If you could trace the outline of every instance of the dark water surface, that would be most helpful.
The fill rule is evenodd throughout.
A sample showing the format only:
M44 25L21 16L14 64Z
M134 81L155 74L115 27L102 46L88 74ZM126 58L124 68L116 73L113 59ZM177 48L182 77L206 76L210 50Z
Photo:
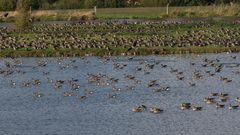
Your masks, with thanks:
M202 55L180 55L158 56L139 56L129 60L129 57L109 57L109 59L95 57L73 58L19 58L14 60L2 58L0 60L0 70L3 71L0 76L0 134L5 135L76 135L76 134L89 135L150 135L235 135L239 134L240 128L240 110L228 110L229 104L237 104L234 99L240 95L240 54L204 54ZM220 109L216 109L214 105L208 105L203 102L203 98L209 95L212 92L224 92L229 94L229 98L227 102L223 103L227 107ZM165 110L159 114L153 114L146 110L140 113L136 113L132 112L132 108L144 103L148 107L155 106ZM191 110L180 110L178 106L183 102L189 102L203 107L202 111L195 112ZM220 73L215 73L215 68L210 64L203 66L205 64L204 59L213 60L213 63L222 65L222 69ZM101 76L99 82L88 82L89 74ZM69 85L69 81L73 78L76 84L80 84L80 89L73 90ZM183 72L184 79L179 81L176 77L176 73L170 71L177 68L179 72ZM153 88L170 87L169 91L154 92ZM59 89L54 88L56 80L65 80ZM155 80L160 86L148 87L149 80ZM232 82L226 83L220 80L221 76L232 80ZM38 85L32 85L32 79L39 79L41 83ZM131 75L136 78L133 80L126 80L125 75ZM203 77L199 79L194 77L195 72L199 72ZM64 97L63 92L72 92L72 96ZM116 83L111 83L110 78L119 79ZM41 97L34 97L35 92L42 93ZM210 77L205 71L209 71L216 74ZM25 82L29 82L30 86L26 87L22 85ZM153 70L146 65L154 64ZM47 62L47 66L40 66L43 62ZM13 73L6 74L6 70L13 71ZM197 86L190 86L189 83L195 83ZM11 64L8 68L6 66L8 62ZM162 65L168 65L164 69ZM139 71L135 68L143 69ZM50 80L54 82L47 82Z

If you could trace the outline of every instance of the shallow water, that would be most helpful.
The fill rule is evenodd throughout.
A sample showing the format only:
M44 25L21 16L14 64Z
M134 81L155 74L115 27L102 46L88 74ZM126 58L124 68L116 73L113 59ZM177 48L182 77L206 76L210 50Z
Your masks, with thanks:
M213 135L238 134L240 129L240 110L229 110L228 104L236 104L234 100L237 96L240 96L240 74L238 74L240 61L240 54L205 54L203 55L180 55L158 56L141 56L135 57L131 60L127 57L112 57L108 60L96 57L72 58L65 58L61 59L53 58L19 58L15 60L3 58L0 61L0 67L2 71L7 69L5 65L6 61L13 63L11 67L14 72L9 75L0 74L0 134L38 135L55 134L61 135L72 134L83 134L91 135L95 134L104 135L112 134L127 135L135 134L142 135L153 135L157 134L166 135L184 135L188 134L195 135ZM222 109L216 109L214 105L206 105L202 100L212 92L224 92L229 93L229 100L225 103L227 107ZM68 83L64 83L60 89L54 89L54 83L47 83L47 77L54 81L59 80L64 80L79 79L76 83L80 85L80 90L71 90ZM214 72L214 68L208 65L203 67L205 57L206 59L213 60L219 59L218 63L223 65L222 71L209 78L205 71ZM153 114L148 111L137 113L131 112L132 108L144 103L148 107L155 106L165 110L159 114ZM191 110L180 110L178 106L183 102L189 102L203 107L202 111L195 112ZM146 86L150 80L156 80L159 85L154 88L169 86L169 91L155 92L150 88ZM103 75L100 83L89 83L87 79L89 74L99 74ZM39 79L42 83L36 86L31 84L29 87L22 87L22 82L30 81L33 79ZM171 68L176 69L183 72L184 80L177 80L175 73L171 73ZM151 74L144 74L145 64L155 64L154 69L146 69ZM194 78L194 71L198 70L203 75L202 79L198 79ZM226 77L233 80L229 83L220 82L220 76ZM45 61L49 63L44 67L37 66L37 61ZM133 75L136 80L127 80L123 77L128 74ZM71 97L64 97L62 93L66 91L74 93ZM39 98L32 96L37 91L44 95ZM119 63L123 68L114 69L113 63ZM116 83L112 84L109 80L110 77L120 80ZM189 82L196 83L196 86L190 86ZM23 64L16 64L16 60L20 60ZM167 68L162 68L160 64L166 64ZM137 67L142 67L141 71L136 70ZM11 80L17 84L11 86ZM49 72L49 74L43 74L43 72ZM232 56L237 56L235 60ZM115 86L117 90L112 90ZM83 96L87 98L79 98Z
M106 19L92 20L88 22L97 23L132 23L136 22L140 23L142 22L155 23L197 23L202 21L206 22L217 21L234 22L238 22L240 21L240 17L216 17L198 18L191 18L185 17L187 18L172 18L154 19L118 19ZM75 24L81 22L87 22L85 21L42 21L38 22L34 22L33 25L38 26L36 25L47 24ZM14 27L14 23L12 23L0 22L0 28L3 28Z

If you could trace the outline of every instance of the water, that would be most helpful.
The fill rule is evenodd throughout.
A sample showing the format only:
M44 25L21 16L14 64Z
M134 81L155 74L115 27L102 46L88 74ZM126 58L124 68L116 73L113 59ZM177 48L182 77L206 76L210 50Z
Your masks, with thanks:
M0 61L0 68L4 71L7 69L4 63L7 61L15 65L12 74L8 75L0 74L0 134L21 135L37 135L56 134L60 135L73 134L80 134L89 135L96 134L103 135L110 134L129 135L133 134L146 135L144 134L152 135L156 134L167 135L184 135L188 134L195 135L213 135L238 134L240 121L239 116L240 110L229 110L228 105L237 103L233 100L240 95L240 73L239 75L240 54L206 54L202 55L180 55L158 56L141 56L135 57L131 60L127 57L112 57L108 60L96 57L72 58L66 58L62 59L54 58L18 58L23 64L14 64L16 60L2 58ZM209 95L212 92L224 92L229 93L229 100L225 103L226 107L222 109L216 109L214 105L208 105L203 102L203 98ZM223 65L222 71L210 77L204 72L209 71L214 72L214 68L211 66L202 67L205 58L212 60L220 60L215 62ZM155 106L165 110L159 114L153 114L148 111L137 113L131 112L132 108L144 103L148 107ZM178 106L183 102L189 102L203 107L202 111L195 112L191 110L180 110ZM170 86L170 91L154 92L152 88L147 87L149 80L156 80L159 85L154 88ZM100 84L87 82L89 74L101 74L102 76ZM59 80L66 80L60 89L54 89L54 83L48 83L47 77L54 81ZM79 79L74 82L80 85L80 90L72 90L66 81L73 79ZM39 79L41 84L36 86L31 84L29 87L23 87L21 83L33 80L31 79ZM171 68L176 69L183 72L184 80L177 80L175 73L171 73ZM155 64L154 69L147 69L151 74L144 74L145 64ZM193 76L196 69L203 75L202 79L197 79ZM221 76L232 79L231 83L225 83L219 80ZM45 61L49 63L44 67L37 66L37 61ZM64 97L62 93L66 91L74 93L71 97ZM136 80L127 80L123 77L130 74L134 76ZM39 98L33 96L33 92L39 92L44 95ZM108 80L111 78L119 79L118 83L113 84ZM119 63L120 67L116 70L112 64ZM190 86L189 82L196 83L195 87ZM166 64L167 68L162 68L161 64ZM17 84L15 86L11 85L11 80ZM141 72L136 70L137 67L142 68ZM49 72L49 74L43 74L43 72ZM120 90L113 90L114 87ZM235 60L232 56L237 56Z
M139 23L143 22L148 23L165 23L163 24L172 23L197 23L201 21L206 22L217 21L234 22L240 22L240 18L238 17L210 17L206 18L167 18L151 20L147 19L115 19L97 20L92 20L88 22L97 23L132 23L136 22ZM81 22L87 22L85 21L42 21L40 22L34 22L33 26L34 25L49 24L75 24ZM0 28L14 27L14 23L10 23L0 22Z
M33 26L34 25L37 26L35 25L48 24L48 25L55 24L61 25L64 24L70 24L75 23L77 22L65 21L46 21L42 22L34 22ZM0 28L10 28L15 27L14 23L7 23L3 22L5 23L0 23Z

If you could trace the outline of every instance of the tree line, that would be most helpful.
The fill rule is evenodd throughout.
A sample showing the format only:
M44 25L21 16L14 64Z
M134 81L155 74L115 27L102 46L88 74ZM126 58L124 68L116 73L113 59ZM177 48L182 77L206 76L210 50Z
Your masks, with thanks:
M147 7L166 6L169 2L170 6L197 6L202 5L225 4L236 3L240 3L240 0L27 0L28 4L29 5L30 5L33 10L42 9L75 9L94 8L92 7L96 6L99 8L112 8L131 7ZM17 1L19 0L0 0L0 10L3 11L7 11L14 10L16 9Z

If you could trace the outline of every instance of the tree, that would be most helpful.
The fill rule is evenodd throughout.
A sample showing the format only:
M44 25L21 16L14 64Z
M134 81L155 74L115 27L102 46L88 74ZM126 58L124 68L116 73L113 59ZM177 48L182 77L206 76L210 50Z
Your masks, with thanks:
M92 8L97 5L97 0L85 0L84 3L84 8Z
M14 0L0 0L0 11L7 11L14 10L16 3L16 1Z
M26 0L33 10L42 9L71 9L88 8L92 8L96 6L100 8L104 8L117 7L117 8L122 7L137 7L139 6L144 7L165 6L169 3L171 7L172 6L198 6L203 5L201 6L216 4L225 4L236 3L240 3L240 0ZM2 11L15 10L16 8L17 1L22 1L20 0L0 0L0 11Z
M38 9L40 6L41 1L39 0L28 0L29 2L29 6L33 9Z
M116 0L116 6L117 8L121 7L125 7L125 1L123 0Z
M58 0L60 1L56 2L56 8L59 9L76 9L81 8L82 5L83 7L83 1L77 0Z
M16 25L18 29L22 30L28 27L29 27L30 24L29 19L30 21L30 16L29 12L28 12L30 8L29 3L29 1L27 0L18 0L17 5L17 13L15 21L15 25Z

